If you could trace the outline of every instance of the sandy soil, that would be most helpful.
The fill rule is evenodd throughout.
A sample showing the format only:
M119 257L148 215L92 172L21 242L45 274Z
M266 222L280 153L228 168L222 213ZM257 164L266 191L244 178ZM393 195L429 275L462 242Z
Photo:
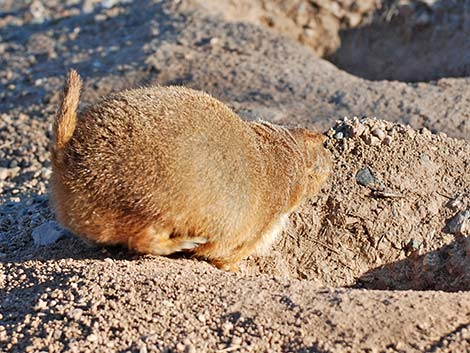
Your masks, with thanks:
M182 1L181 6L193 7L203 7L205 11L231 21L245 21L265 27L301 43L312 50L318 56L327 58L338 67L355 75L372 80L394 80L410 82L429 81L447 77L467 77L470 72L469 42L470 26L468 19L470 8L468 1L418 0L340 0L336 1L314 0L243 0L239 1L195 0Z
M215 10L196 1L102 1L2 1L0 5L0 351L11 352L348 352L467 352L470 348L470 221L467 216L470 209L470 92L466 75L451 75L445 67L436 77L459 76L426 83L370 81L348 74L312 53L312 47L305 43L247 17L243 23L219 16ZM183 84L208 91L225 102L247 119L261 118L277 123L313 127L325 131L336 169L323 191L290 217L290 225L268 256L253 256L242 263L242 274L223 273L206 263L182 256L172 258L140 257L120 248L92 248L55 226L46 193L50 169L47 150L51 122L66 69L76 67L85 79L83 105L93 103L99 96L116 90L150 84ZM378 4L365 1L360 21L351 26L354 11L344 3L340 29L362 26ZM285 17L279 1L265 1L264 9ZM39 235L61 237L54 243L43 247L35 244Z

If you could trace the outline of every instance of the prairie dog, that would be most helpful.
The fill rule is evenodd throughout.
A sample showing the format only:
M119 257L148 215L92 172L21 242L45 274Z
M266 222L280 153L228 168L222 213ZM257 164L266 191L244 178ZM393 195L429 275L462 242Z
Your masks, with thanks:
M323 135L301 128L288 129L265 122L245 122L225 105L206 93L182 87L152 87L125 91L107 96L77 117L77 108L82 82L77 72L73 70L68 75L61 105L55 120L51 154L52 163L51 198L58 222L78 235L99 244L123 244L141 254L166 255L181 251L190 251L199 258L207 259L219 268L236 271L238 262L256 249L268 246L282 229L282 222L306 198L314 195L326 179L332 167L329 153L323 146Z

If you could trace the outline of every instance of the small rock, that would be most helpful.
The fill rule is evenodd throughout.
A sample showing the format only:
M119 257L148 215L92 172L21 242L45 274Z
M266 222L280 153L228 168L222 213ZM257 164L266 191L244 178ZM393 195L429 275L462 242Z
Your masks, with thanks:
M362 21L362 17L361 14L357 13L351 13L347 14L347 17L349 24L350 27L353 28L357 27L361 22Z
M111 8L116 5L119 4L120 0L105 0L101 2L101 6L102 6L107 9L110 8Z
M139 353L146 353L148 352L147 347L144 343L140 348L139 351Z
M420 131L423 136L430 137L432 136L432 132L428 129L425 127L424 127L420 129Z
M449 233L459 235L463 235L470 236L470 210L467 210L459 212L447 223L446 227L446 231Z
M80 319L82 317L83 311L82 309L77 308L72 310L68 313L68 315L69 317L76 321Z
M443 138L447 138L449 136L444 132L438 132L438 134L437 135Z
M344 138L344 136L343 132L337 132L334 136L335 139L340 140Z
M183 343L179 342L180 343L177 343L176 347L176 351L179 352L184 352L185 350L185 345Z
M46 8L44 6L41 1L37 0L33 0L30 5L29 8L29 12L32 17L32 22L40 24L43 23L49 19Z
M83 13L88 14L93 12L94 8L94 2L91 0L84 0L82 3L82 9Z
M95 334L92 334L88 335L86 339L88 340L86 341L92 342L96 342L98 340L98 336Z
M303 2L301 2L297 9L297 13L295 17L295 20L298 25L302 27L306 27L310 20L310 17L309 8L307 4Z
M458 194L455 198L448 202L447 207L448 207L455 211L459 211L464 210L468 207L470 207L470 194L467 195L463 194Z
M355 177L358 184L364 186L369 186L377 183L377 179L376 179L371 171L368 167L366 167L358 171Z
M49 178L51 174L51 170L48 168L43 168L41 171L41 175L44 179L48 179Z
M412 139L416 136L416 132L410 127L406 129L405 132L408 137Z
M10 173L9 169L7 168L0 168L0 180L5 180L9 177Z
M382 144L388 146L390 146L392 141L392 137L388 135L387 136L386 135L382 141Z
M379 128L374 128L371 132L371 134L381 140L383 140L385 137L386 136L384 132Z
M188 344L185 346L184 353L196 353L196 349L194 345L192 344Z
M241 345L243 341L241 340L243 339L237 336L236 336L234 337L233 337L232 341L232 345L236 346L240 346Z
M413 238L409 240L404 247L405 254L408 255L418 250L420 246L421 245L419 241Z
M222 329L223 333L227 335L227 334L231 333L230 332L233 328L233 324L230 322L224 322L222 325Z
M353 126L351 130L351 136L354 137L358 137L362 135L366 130L366 126L365 126L362 124L358 124L354 126Z
M373 146L379 145L381 141L380 140L379 138L370 134L366 136L365 141L368 145Z
M37 311L41 311L47 308L47 303L44 301L40 299L39 299L35 307L33 308Z
M60 227L58 223L54 221L49 221L37 227L33 230L32 235L35 245L40 246L50 245L54 243L59 239L65 235L64 230Z
M219 44L220 40L218 37L214 37L210 39L210 44L211 46L215 46Z

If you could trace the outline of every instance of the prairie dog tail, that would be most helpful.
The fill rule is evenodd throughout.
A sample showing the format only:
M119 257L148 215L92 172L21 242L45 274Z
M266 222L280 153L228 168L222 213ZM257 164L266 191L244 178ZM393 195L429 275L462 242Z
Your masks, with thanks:
M61 103L53 125L53 133L52 158L54 163L60 163L61 156L60 152L72 137L76 126L77 114L77 110L82 82L78 72L72 69L69 73L67 79L64 89Z
M72 136L76 126L77 110L82 82L78 72L72 69L68 74L67 81L65 85L61 104L54 123L54 144L57 149L62 149Z

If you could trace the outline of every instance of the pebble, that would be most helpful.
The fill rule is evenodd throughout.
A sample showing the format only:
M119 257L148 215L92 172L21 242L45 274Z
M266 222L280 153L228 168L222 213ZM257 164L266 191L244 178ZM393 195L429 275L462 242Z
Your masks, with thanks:
M368 145L373 146L379 145L381 141L380 140L378 137L371 135L366 135L365 137L365 141Z
M98 336L95 334L92 334L88 335L86 339L88 340L86 341L95 342L98 340Z
M446 231L449 233L459 235L463 235L470 236L470 210L464 210L466 211L461 211L456 214L447 224L446 227Z
M340 140L344 138L344 136L343 132L337 132L334 136L334 138Z
M364 186L369 186L377 183L377 179L374 176L371 170L367 167L364 168L358 171L355 177L358 184Z
M470 208L470 194L467 196L463 194L458 194L454 199L449 202L448 201L447 207L451 208L452 210L457 211L462 210L467 207L467 204Z
M219 44L220 40L218 37L213 37L212 39L211 37L210 44L211 46L215 46Z
M363 135L366 130L366 126L362 124L356 124L358 125L353 126L351 130L351 136L354 137L359 137L359 136Z
M41 172L41 176L45 179L48 179L49 178L51 174L51 170L48 168L42 168Z
M7 168L0 168L0 180L5 180L9 177L10 173L10 170Z
M371 134L381 140L383 140L384 139L386 135L385 135L384 131L379 128L374 128L371 132Z
M101 2L101 4L104 8L108 8L107 9L112 7L120 3L122 1L118 0L105 0Z
M432 132L428 129L425 127L424 127L420 129L421 134L427 137L431 137L432 136Z
M180 352L184 352L185 350L185 345L183 343L179 342L176 346L176 351Z
M71 310L68 314L69 317L76 321L80 319L83 313L83 310L78 308Z
M393 140L391 136L387 135L387 137L386 135L382 141L382 144L388 146L390 146L392 141Z
M184 352L187 353L195 353L197 352L195 346L192 344L187 344L185 347Z
M54 221L49 221L37 227L33 230L32 235L35 245L40 246L50 245L54 243L58 240L65 235L64 230L60 227L58 223Z
M233 337L232 341L232 345L239 346L242 344L242 338L237 336Z
M224 322L221 327L222 327L222 329L223 333L227 335L227 334L231 333L230 332L233 328L233 324L230 322Z
M406 135L410 138L412 139L416 136L416 132L412 129L411 128L407 128L405 131Z
M35 307L33 308L37 311L40 311L46 309L47 307L47 303L44 301L40 299L39 299Z
M37 23L39 24L44 23L47 19L48 21L48 16L45 8L41 1L37 0L33 0L30 5L29 7L29 11L33 18L33 23Z
M417 239L413 238L407 243L407 247L410 251L414 251L418 250L421 244L420 243Z

